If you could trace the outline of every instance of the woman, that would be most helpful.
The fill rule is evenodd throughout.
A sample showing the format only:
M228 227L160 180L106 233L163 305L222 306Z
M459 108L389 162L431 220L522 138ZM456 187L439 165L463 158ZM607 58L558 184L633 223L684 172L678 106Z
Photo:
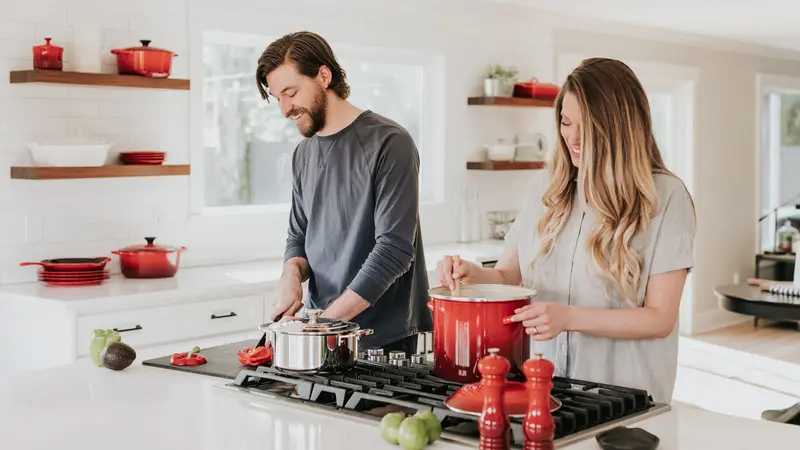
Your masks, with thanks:
M537 300L516 312L514 320L522 323L535 342L533 347L556 365L556 375L647 390L657 402L671 402L677 367L677 318L685 280L693 265L693 247L695 223L693 202L682 181L666 169L653 135L648 101L642 86L630 68L616 59L588 58L568 76L555 105L561 140L547 171L535 181L527 202L506 237L507 248L494 268L485 268L463 260L456 263L448 256L436 265L441 285L455 288L455 282L520 285L537 289Z

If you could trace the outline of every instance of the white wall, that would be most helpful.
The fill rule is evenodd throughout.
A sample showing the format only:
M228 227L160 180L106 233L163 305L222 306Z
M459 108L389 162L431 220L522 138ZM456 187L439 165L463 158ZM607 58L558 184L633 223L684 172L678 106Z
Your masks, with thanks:
M177 52L173 76L195 79L193 92L45 85L12 85L0 77L0 172L8 174L8 165L30 163L24 141L76 134L79 130L114 141L116 150L151 148L168 151L171 163L192 163L195 177L202 172L199 148L199 79L202 75L200 36L205 30L232 31L275 36L302 28L318 31L333 43L340 42L426 50L445 58L443 101L443 184L447 201L423 208L423 229L425 243L452 241L457 237L457 192L464 181L492 189L482 191L483 210L517 208L519 199L514 194L526 185L529 174L467 174L463 157L481 145L524 130L548 133L552 143L552 111L466 107L466 96L480 94L482 73L490 63L515 64L524 76L552 77L551 31L546 26L530 31L530 11L519 17L518 9L487 6L469 12L430 7L425 15L419 14L419 3L395 4L358 1L336 3L335 7L323 2L278 2L148 1L137 3L133 13L128 2L104 2L97 0L35 0L12 8L4 3L0 12L0 72L31 68L31 47L47 36L66 49L65 71L72 68L70 56L80 44L76 31L97 33L103 43L96 56L104 60L103 72L114 72L114 60L108 49L138 45L138 39L152 39L152 45ZM159 242L187 246L186 265L282 256L286 223L286 214L209 215L194 210L190 178L184 177L42 181L12 180L0 176L0 282L35 280L35 268L17 266L21 262L47 258L102 255L121 246L141 242L145 235L157 236ZM389 15L391 26L378 23Z
M156 235L161 242L188 246L186 265L281 256L286 219L273 215L206 215L193 212L189 178L184 177L47 181L8 180L8 166L29 163L24 141L77 133L78 129L113 140L116 149L155 148L168 151L171 162L203 166L196 151L197 93L51 85L9 85L4 72L31 67L30 48L47 35L66 47L68 70L77 31L96 30L103 38L104 71L114 71L109 48L138 45L138 39L152 39L151 45L176 51L174 77L199 78L197 36L209 29L276 35L302 28L317 31L332 41L429 50L445 58L443 135L445 203L423 209L424 241L431 243L457 239L457 195L464 182L482 187L482 210L514 208L523 200L518 193L527 183L528 173L469 173L463 169L466 156L482 144L523 130L545 132L552 146L556 135L552 111L466 107L466 96L480 94L482 70L490 63L513 64L521 69L521 76L552 80L556 56L561 53L590 54L659 61L697 67L701 74L697 97L696 145L694 186L699 223L694 293L697 300L695 314L709 324L728 319L716 312L713 285L731 282L734 273L749 276L752 268L756 202L755 103L755 72L760 71L791 75L800 74L800 63L627 37L594 34L573 28L576 23L565 17L507 5L481 5L444 1L367 1L311 2L182 0L129 2L90 0L33 0L0 4L0 192L0 283L34 280L35 269L18 267L19 262L54 257L103 255L120 246L140 242L145 235ZM710 175L724 174L726 178L713 180Z

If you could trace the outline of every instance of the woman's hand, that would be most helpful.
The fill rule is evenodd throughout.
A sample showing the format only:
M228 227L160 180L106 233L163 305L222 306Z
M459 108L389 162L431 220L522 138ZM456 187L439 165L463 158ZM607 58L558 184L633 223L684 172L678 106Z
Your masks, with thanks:
M456 281L461 281L462 284L474 284L474 277L479 269L475 263L461 260L459 256L451 256L447 255L440 261L437 264L436 270L437 278L440 284L454 290Z
M522 322L527 334L531 335L534 340L539 341L543 341L552 339L568 329L571 319L571 314L572 310L570 306L556 303L536 301L534 303L515 310L515 314L512 318L512 322Z

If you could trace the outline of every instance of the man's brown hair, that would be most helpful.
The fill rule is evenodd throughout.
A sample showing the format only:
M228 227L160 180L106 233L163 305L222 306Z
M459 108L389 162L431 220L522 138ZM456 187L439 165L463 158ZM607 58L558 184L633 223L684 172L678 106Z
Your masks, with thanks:
M317 76L321 66L328 66L333 76L328 88L341 98L345 99L349 96L350 88L346 80L346 73L337 60L329 44L320 36L307 30L288 34L274 41L268 46L259 59L256 74L257 85L262 98L268 101L268 85L266 76L281 65L287 62L293 63L299 72L304 75L312 78Z

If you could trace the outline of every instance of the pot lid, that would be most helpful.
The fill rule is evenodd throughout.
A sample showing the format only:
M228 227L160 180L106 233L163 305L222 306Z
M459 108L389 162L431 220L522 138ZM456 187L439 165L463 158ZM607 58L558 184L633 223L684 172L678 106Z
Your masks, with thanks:
M151 40L139 40L142 46L125 48L124 50L150 51L159 52L165 52L172 53L168 50L162 49L154 47L150 47Z
M531 299L536 296L536 290L520 286L493 284L477 284L473 285L460 285L456 290L452 291L447 286L439 286L429 290L429 296L433 298L446 300L466 302L496 302L520 300Z
M126 247L119 251L126 252L139 252L143 251L148 252L174 252L182 249L179 247L163 245L155 245L154 242L156 238L154 237L144 237L148 244L143 244L133 245Z
M276 322L268 325L268 328L277 333L306 335L309 334L338 334L344 332L351 332L359 329L359 325L352 322L341 321L335 319L319 318L323 311L320 309L310 309L306 311L309 317L306 319L293 319Z
M484 406L485 388L481 380L461 387L444 401L445 405L453 411L465 414L477 416L481 414ZM529 385L523 382L513 381L507 381L503 393L504 411L511 417L521 418L526 416L529 406ZM549 401L551 413L561 408L561 401L551 395ZM480 360L483 361L491 359L506 359L499 355L499 350L493 348L488 350L489 356ZM541 355L536 355L535 360L542 360Z

